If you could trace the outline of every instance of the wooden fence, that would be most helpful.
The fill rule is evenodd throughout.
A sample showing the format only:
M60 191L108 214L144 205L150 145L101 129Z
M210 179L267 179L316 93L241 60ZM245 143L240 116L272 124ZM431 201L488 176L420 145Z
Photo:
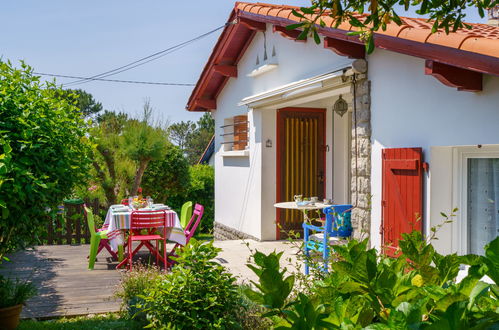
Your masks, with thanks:
M43 243L46 245L80 244L86 244L90 243L90 234L86 219L84 215L83 204L64 204L64 209L60 208L56 217L49 220L47 228L47 236ZM101 210L101 205L99 205L99 201L97 199L91 202L86 202L86 205L92 209L95 215L99 215Z

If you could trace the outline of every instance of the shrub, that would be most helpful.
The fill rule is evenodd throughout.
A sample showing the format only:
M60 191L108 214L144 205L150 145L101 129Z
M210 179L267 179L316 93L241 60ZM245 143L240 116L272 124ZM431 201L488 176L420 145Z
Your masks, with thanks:
M144 301L139 296L143 295L146 289L147 288L162 275L159 269L154 267L145 266L141 264L137 264L131 271L123 273L118 291L117 291L116 296L122 299L121 309L124 314L131 318L133 317L145 320L145 315L141 313L141 311L134 306Z
M141 308L147 315L149 326L153 328L200 329L229 329L238 328L236 316L240 302L237 285L233 276L226 272L224 267L212 260L220 250L213 246L213 242L202 243L193 239L188 246L179 251L176 264L170 272L156 279L146 290L141 298L145 301L136 305L137 308Z
M40 84L39 77L33 75L32 69L22 62L21 69L14 68L11 64L0 61L0 216L0 257L5 253L39 242L47 221L47 209L56 210L59 203L70 194L75 184L85 182L87 170L90 164L91 144L87 137L87 125L77 107L66 97L60 97L60 89L51 83Z
M184 196L189 187L190 182L189 165L180 148L172 144L168 144L166 151L166 155L161 160L151 161L143 176L142 186L146 194L151 196L155 201L165 203L170 201L170 197L175 196ZM179 211L182 205L170 205ZM179 203L183 201L179 200Z
M180 194L172 196L167 199L167 204L172 207L178 212L180 212L181 207L185 201L191 201L195 204L198 203L204 206L204 213L199 228L197 229L197 233L211 233L213 228L214 216L214 169L208 165L194 165L189 168L190 181L186 191Z
M10 307L15 305L24 304L27 300L35 295L37 291L35 286L31 282L23 281L17 279L14 281L8 278L6 278L0 275L0 308Z
M289 297L294 280L293 275L286 276L279 266L280 254L265 255L258 252L253 256L256 266L249 265L260 278L256 286L257 290L247 289L246 293L252 300L267 308L267 313L263 316L273 316L275 325L284 328L314 329L327 328L408 329L430 328L455 329L486 329L499 323L499 289L497 285L499 278L499 236L487 246L485 256L468 255L460 256L453 254L444 256L437 253L432 246L424 240L420 232L415 231L409 234L403 234L403 239L399 242L401 253L396 259L377 254L375 249L369 249L367 239L361 241L353 240L343 246L335 246L335 253L330 264L331 272L321 281L315 281L310 296L300 293L295 297ZM455 282L461 264L466 264L470 266L468 274L460 283ZM496 283L492 285L479 280L486 274Z

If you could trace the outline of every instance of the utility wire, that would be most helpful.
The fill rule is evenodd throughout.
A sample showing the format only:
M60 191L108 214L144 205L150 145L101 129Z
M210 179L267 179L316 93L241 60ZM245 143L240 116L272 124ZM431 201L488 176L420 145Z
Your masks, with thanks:
M179 83L157 82L140 81L124 80L109 79L97 78L88 78L77 76L63 75L47 73L33 72L33 73L37 75L48 76L65 78L80 79L90 79L94 81L100 81L115 82L124 83L143 84L156 85L179 86L195 86L195 84L183 83Z
M226 25L232 23L227 23L214 29L189 40L183 42L163 50L139 59L127 64L111 70L98 74L94 75L90 77L84 77L78 80L65 84L66 87L79 84L88 82L96 79L94 78L105 78L134 68L143 65L167 55L180 49L217 31L225 27Z

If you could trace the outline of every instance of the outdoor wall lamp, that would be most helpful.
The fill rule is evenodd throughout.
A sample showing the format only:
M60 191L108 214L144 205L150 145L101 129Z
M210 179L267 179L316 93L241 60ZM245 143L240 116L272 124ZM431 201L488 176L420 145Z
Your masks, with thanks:
M333 107L334 112L336 112L341 118L348 110L348 103L343 99L341 94L340 94L338 99L335 103Z
M266 146L267 148L271 148L272 146L272 140L271 139L267 139L266 142Z

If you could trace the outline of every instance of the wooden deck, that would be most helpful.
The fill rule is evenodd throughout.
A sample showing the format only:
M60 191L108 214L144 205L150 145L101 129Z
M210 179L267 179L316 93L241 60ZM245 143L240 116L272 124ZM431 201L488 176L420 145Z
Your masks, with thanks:
M39 246L33 250L21 251L9 256L12 262L3 262L0 273L8 277L30 278L38 288L38 295L28 301L27 305L23 309L22 318L47 318L59 316L70 316L94 313L114 312L119 310L119 301L113 297L122 273L114 268L118 263L113 261L104 250L98 257L94 270L87 270L88 263L87 259L89 244L73 246L69 245L49 246Z
M120 303L114 296L123 271L116 270L117 261L113 261L105 250L100 254L93 270L87 270L87 257L89 250L89 245L62 245L40 246L30 250L21 251L9 256L12 262L3 262L0 269L0 274L13 278L30 278L38 289L38 295L27 302L27 306L23 309L22 318L49 318L113 312L119 311ZM257 280L256 275L245 265L250 255L250 249L268 253L275 250L284 252L282 262L288 258L294 258L297 251L282 241L264 242L233 240L235 241L217 241L214 245L222 249L218 256L215 260L227 267L229 272L235 275L240 283ZM148 259L148 253L141 253L137 258Z

